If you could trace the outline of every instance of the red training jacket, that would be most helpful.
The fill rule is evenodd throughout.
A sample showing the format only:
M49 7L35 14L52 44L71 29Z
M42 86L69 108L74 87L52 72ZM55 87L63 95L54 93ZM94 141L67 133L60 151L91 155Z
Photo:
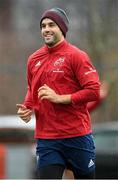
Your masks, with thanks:
M74 46L70 44L65 40L53 48L49 48L45 45L30 56L28 60L27 76L28 78L28 89L27 94L25 98L24 104L29 108L35 109L34 110L36 118L36 123L35 138L51 139L62 138L66 138L80 136L85 135L91 132L91 125L89 113L87 109L87 103L93 101L97 101L99 98L99 92L100 86L98 74L95 68L91 63L87 54ZM38 95L37 91L40 86L47 84L51 88L58 94L71 94L72 104L57 104L50 102L47 100L42 100L38 99Z

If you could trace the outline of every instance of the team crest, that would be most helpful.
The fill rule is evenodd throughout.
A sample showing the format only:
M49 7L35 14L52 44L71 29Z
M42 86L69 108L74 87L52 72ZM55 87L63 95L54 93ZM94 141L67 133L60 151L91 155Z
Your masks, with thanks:
M54 62L54 66L61 66L64 62L65 58L63 57L60 58Z

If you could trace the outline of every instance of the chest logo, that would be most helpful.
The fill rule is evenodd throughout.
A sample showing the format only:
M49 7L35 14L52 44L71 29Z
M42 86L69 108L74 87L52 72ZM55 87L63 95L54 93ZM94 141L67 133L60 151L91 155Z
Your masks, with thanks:
M41 62L39 60L38 63L34 66L36 67L41 65Z
M66 58L62 57L58 59L54 62L54 66L62 66L63 62L64 64L65 59Z

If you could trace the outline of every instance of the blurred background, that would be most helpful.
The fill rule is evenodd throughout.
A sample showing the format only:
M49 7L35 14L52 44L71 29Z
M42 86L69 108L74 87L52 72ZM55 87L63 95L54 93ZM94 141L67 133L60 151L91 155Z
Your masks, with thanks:
M9 117L15 117L17 109L16 106L17 103L22 103L27 89L26 72L26 66L29 55L42 46L43 42L40 35L40 29L39 24L40 18L43 12L47 9L57 6L66 10L70 20L70 25L68 34L67 39L70 43L74 44L79 48L87 52L89 55L94 65L97 69L99 73L101 82L106 81L110 86L108 95L105 99L91 114L93 124L110 122L114 122L118 120L118 113L117 109L118 99L118 31L118 0L48 0L0 0L0 79L1 83L0 88L0 120L3 122L2 117L5 116L9 119ZM10 142L14 141L14 138L11 140L0 141L2 144L1 148L1 152L5 153L4 146L4 142ZM12 152L11 148L10 146L9 151ZM1 159L0 164L3 165L2 161ZM4 122L0 127L1 129L5 121ZM26 148L23 152L27 152ZM12 177L11 173L8 177ZM4 134L0 136L3 138ZM32 139L31 141L31 148L32 146ZM6 124L9 124L8 120ZM25 145L27 141L27 137L25 143ZM28 176L22 176L25 178ZM13 176L16 178L18 176ZM11 122L13 118L11 118Z

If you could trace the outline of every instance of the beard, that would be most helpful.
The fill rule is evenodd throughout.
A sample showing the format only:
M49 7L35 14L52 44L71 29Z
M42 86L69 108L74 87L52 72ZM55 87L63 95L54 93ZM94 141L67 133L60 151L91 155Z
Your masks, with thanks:
M50 47L51 47L58 43L59 42L58 38L54 35L53 35L49 37L44 37L45 44L49 46Z

